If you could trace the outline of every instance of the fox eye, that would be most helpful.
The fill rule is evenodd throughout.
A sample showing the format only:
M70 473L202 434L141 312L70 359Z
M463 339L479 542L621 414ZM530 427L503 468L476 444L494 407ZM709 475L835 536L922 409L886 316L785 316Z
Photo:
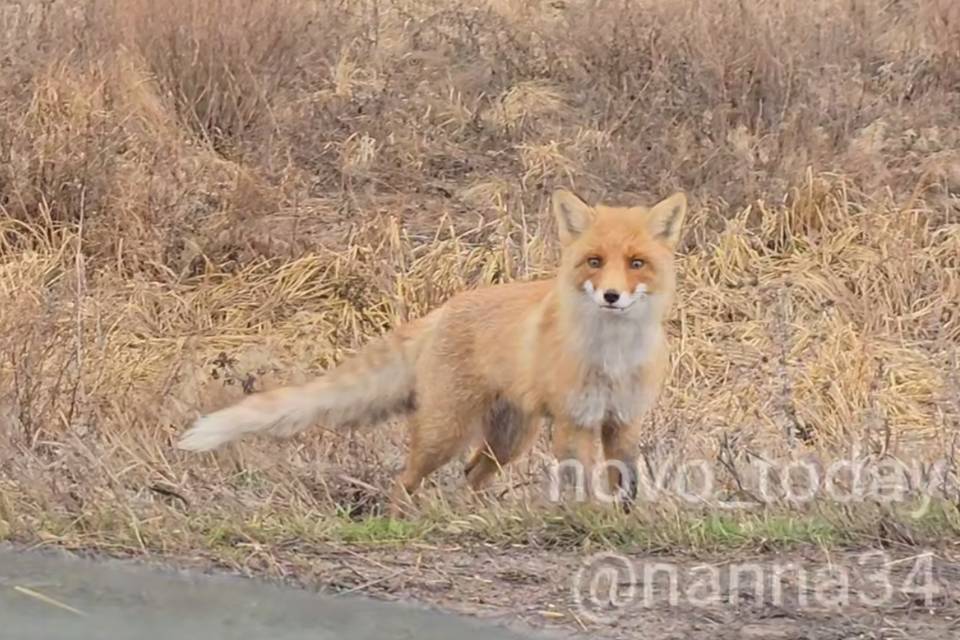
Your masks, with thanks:
M637 258L631 259L630 267L633 269L641 269L647 263L643 259Z
M602 264L602 260L600 257L592 256L587 259L587 264L592 268L599 268Z

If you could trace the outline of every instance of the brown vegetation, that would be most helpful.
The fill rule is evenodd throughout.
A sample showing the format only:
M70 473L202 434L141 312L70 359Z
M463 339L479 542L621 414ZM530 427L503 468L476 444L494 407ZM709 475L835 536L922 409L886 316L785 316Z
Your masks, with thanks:
M682 188L693 198L681 263L680 294L672 324L673 378L650 425L645 455L654 468L671 455L712 460L729 496L750 495L753 456L921 460L921 480L951 478L960 427L960 120L960 13L952 0L668 1L461 2L416 0L208 0L89 2L52 0L0 8L0 524L0 535L143 553L203 553L233 565L269 570L261 550L291 540L368 539L472 533L493 540L563 544L589 537L631 543L702 545L717 542L716 521L698 511L688 527L675 502L660 501L629 516L557 514L540 493L538 455L504 476L498 505L468 509L459 476L432 493L434 515L415 525L357 525L349 519L375 510L399 460L402 431L394 427L340 436L318 429L290 443L252 441L219 456L186 456L171 445L192 417L249 391L315 374L369 337L436 304L460 288L549 272L556 247L544 204L553 187L572 186L592 198L657 197ZM888 507L867 504L860 509L806 508L829 528L803 528L803 537L918 539L929 525L900 519ZM760 529L738 525L737 543L766 539L784 527L760 511ZM956 512L945 509L935 524L957 531ZM936 460L948 461L945 476L929 469Z

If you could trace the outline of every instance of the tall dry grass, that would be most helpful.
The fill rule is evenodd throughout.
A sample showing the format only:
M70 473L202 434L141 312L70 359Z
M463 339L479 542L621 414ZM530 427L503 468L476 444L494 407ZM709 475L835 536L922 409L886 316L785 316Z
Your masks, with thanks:
M366 513L400 460L402 430L336 435L319 429L292 443L255 442L218 457L184 456L171 443L192 417L249 391L296 380L328 367L367 338L428 309L464 287L549 273L556 249L544 199L555 186L572 186L596 199L652 198L681 187L695 200L681 258L681 296L670 326L674 347L671 382L649 426L645 455L653 466L671 454L711 459L731 496L749 491L748 462L764 455L920 459L929 478L934 460L954 461L960 416L960 214L960 74L960 16L953 1L702 2L624 1L509 2L172 0L165 3L56 1L7 5L0 21L0 531L22 540L42 539L142 552L232 548L252 535L264 545L292 535L323 538L336 514ZM503 503L529 509L540 501L536 454L502 480ZM464 496L448 485L434 498L456 510ZM838 520L869 529L881 510ZM507 517L494 509L476 517L493 521Z

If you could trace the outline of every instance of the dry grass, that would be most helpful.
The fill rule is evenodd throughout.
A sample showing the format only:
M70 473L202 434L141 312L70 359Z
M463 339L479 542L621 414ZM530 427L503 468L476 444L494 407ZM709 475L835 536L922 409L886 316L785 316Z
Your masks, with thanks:
M544 196L561 184L604 198L653 197L683 187L695 200L681 259L681 296L670 325L674 348L671 382L649 426L645 455L654 469L674 459L707 459L728 496L751 495L760 479L750 471L756 457L921 461L918 477L953 502L953 468L960 425L960 123L960 16L951 1L682 2L339 2L328 0L84 3L64 0L3 8L0 67L0 535L136 553L206 554L237 566L288 540L367 542L470 534L504 543L571 544L587 539L652 546L803 540L913 539L959 529L956 511L940 508L918 522L882 504L794 508L806 521L783 520L786 502L732 520L664 498L628 516L544 506L539 453L505 474L498 503L479 509L468 503L455 470L439 478L421 521L399 525L370 517L404 450L400 425L342 436L318 430L289 443L251 442L218 456L187 456L171 448L175 437L195 415L256 389L301 379L330 365L368 338L468 287L549 273L556 252Z

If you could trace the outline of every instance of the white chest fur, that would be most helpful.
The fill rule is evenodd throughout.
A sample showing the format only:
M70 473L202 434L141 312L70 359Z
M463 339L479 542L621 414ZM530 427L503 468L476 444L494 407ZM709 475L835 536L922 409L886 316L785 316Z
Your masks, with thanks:
M653 392L643 386L643 367L650 362L663 339L661 327L655 323L645 322L643 317L612 317L605 311L585 314L578 341L584 363L583 375L577 388L572 389L567 401L569 416L577 424L585 428L599 428L604 422L613 421L626 424L638 420L651 404Z

